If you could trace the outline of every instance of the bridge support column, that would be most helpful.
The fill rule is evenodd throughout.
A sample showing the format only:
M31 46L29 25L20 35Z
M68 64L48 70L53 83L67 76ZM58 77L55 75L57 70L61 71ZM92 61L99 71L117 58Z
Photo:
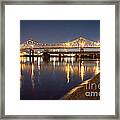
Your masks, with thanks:
M38 54L37 57L37 61L36 62L38 66L39 63L38 58Z
M32 63L34 63L34 50L32 50Z
M29 60L31 65L31 56L32 50L30 48L29 56Z
M34 50L30 49L29 56L30 65L32 63L34 63Z
M43 61L50 61L50 54L46 52L44 52L42 56L43 57Z
M76 54L75 57L76 62L77 61L79 57L80 56Z
M61 62L61 54L59 54L59 62Z

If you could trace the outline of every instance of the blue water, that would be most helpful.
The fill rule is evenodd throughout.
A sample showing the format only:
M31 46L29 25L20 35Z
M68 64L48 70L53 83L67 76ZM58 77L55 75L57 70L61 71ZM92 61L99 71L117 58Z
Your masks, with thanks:
M30 64L29 62L29 58L21 58L23 62L21 62L21 70L20 89L20 99L23 100L58 100L62 98L67 92L76 86L84 81L93 77L98 73L100 68L99 65L99 61L79 61L81 60L75 61L75 59L73 58L65 58L64 61L60 62L59 62L57 58L52 58L51 57L50 62L44 62L43 63L42 58L34 59L34 63Z

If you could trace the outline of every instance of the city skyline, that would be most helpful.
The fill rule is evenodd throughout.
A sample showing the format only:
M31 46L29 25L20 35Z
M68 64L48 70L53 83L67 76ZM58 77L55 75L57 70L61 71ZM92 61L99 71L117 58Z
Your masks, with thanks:
M38 42L47 43L53 43L64 42L68 42L77 38L81 36L82 37L87 38L87 39L92 41L96 41L100 40L100 21L98 20L21 20L20 23L20 38L21 44L29 39L37 40Z

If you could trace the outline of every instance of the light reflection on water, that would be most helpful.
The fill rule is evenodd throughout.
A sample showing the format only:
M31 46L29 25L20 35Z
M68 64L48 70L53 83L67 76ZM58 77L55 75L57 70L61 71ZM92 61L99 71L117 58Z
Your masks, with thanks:
M20 83L21 87L20 99L23 100L55 100L59 99L65 95L69 90L86 80L91 78L100 72L100 62L99 60L93 61L79 61L81 60L76 61L74 57L70 57L62 58L60 63L59 61L59 58L55 57L50 58L50 62L43 62L42 57L34 58L34 63L30 64L29 63L29 58L26 57L22 58L21 58L21 85Z

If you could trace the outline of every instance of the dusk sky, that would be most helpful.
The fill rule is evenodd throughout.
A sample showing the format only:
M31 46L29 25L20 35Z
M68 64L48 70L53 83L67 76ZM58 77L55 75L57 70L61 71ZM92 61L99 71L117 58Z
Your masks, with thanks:
M21 20L20 23L20 37L21 43L26 41L31 38L39 42L46 43L52 43L65 42L70 41L81 36L82 36L90 40L91 40L95 41L100 40L100 21L98 20Z

